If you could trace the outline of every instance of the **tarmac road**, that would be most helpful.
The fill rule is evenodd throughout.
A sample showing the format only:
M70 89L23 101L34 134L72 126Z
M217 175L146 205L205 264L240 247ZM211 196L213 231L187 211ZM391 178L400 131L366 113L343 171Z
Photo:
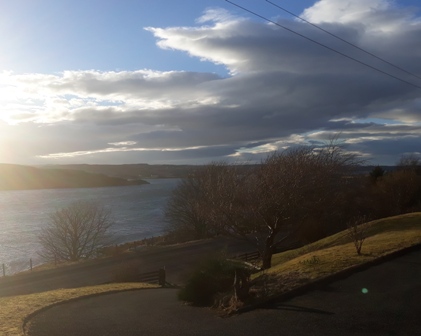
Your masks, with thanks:
M285 302L280 302L267 307L229 318L220 318L208 309L186 306L176 300L176 290L166 289L144 290L105 295L67 303L50 308L37 315L29 322L27 332L28 336L67 336L148 335L152 336L173 335L236 335L240 336L255 335L314 335L318 336L377 335L419 335L421 328L421 251L417 251L373 267L353 275L344 280L335 282L324 288L313 291Z
M89 261L49 270L29 272L0 278L0 296L6 296L28 294L62 288L74 288L102 284L111 281L115 269L129 263L136 263L140 268L142 272L156 271L160 268L166 267L167 273L167 281L177 284L181 283L185 272L187 271L200 260L207 256L223 250L229 255L233 255L253 251L253 247L244 241L236 240L221 237L217 239L211 239L165 247L149 247L141 248L134 252L128 253L115 257Z

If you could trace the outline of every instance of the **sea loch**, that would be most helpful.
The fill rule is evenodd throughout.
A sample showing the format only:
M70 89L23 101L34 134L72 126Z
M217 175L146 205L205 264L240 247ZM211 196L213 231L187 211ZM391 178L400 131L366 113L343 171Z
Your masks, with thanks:
M30 190L14 191L0 191L0 264L5 263L7 274L13 273L28 269L30 257L35 265L43 263L37 252L40 248L37 238L41 228L49 219L49 215L55 211L64 207L75 201L94 201L111 209L115 223L112 229L118 243L133 241L161 234L165 229L166 224L164 214L166 202L180 179L150 179L148 185L98 188Z

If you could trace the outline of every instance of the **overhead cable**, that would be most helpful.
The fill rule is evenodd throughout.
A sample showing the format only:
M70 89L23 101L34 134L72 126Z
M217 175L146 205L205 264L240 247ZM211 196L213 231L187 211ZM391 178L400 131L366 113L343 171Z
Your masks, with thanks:
M347 44L373 57L393 67L410 75L419 79L421 79L421 77L397 65L390 62L385 59L374 54L356 45L325 29L321 27L290 11L269 0L265 0L265 1L287 13L309 24L314 27Z
M325 48L340 55L356 62L378 72L388 76L402 82L414 87L421 89L421 87L415 84L398 77L387 72L377 68L355 58L345 54L337 50L306 36L291 29L261 15L255 12L233 2L229 0L224 0L227 2L253 15L273 24L288 31L305 39Z

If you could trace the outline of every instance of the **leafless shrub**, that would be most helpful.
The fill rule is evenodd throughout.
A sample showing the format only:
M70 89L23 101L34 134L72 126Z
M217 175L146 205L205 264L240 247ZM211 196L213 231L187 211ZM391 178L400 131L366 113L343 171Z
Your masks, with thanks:
M361 216L356 218L348 223L348 235L352 240L356 249L357 254L361 256L361 252L362 246L364 242L367 237L369 226L370 228L370 223L365 216Z
M419 174L421 171L421 157L420 155L412 154L406 154L408 155L403 155L397 163L397 166L399 170L411 170L416 172Z
M374 190L375 207L380 217L384 217L402 214L409 212L413 209L419 210L421 205L421 175L418 175L415 170L407 169L400 169L386 175L378 181Z

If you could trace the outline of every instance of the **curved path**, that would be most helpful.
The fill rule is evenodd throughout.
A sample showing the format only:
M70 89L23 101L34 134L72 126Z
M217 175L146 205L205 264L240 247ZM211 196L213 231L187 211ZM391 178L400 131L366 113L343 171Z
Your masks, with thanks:
M229 256L250 251L250 246L247 242L221 237L163 247L149 247L141 248L131 253L126 253L119 256L83 262L63 267L40 271L22 273L12 276L0 277L0 296L10 296L28 294L63 288L75 288L102 284L112 281L112 275L117 268L135 264L144 272L155 271L162 267L166 267L167 273L167 281L174 283L181 283L185 272L204 258L219 251L225 251Z
M176 300L176 290L170 289L147 290L105 295L72 302L53 307L35 316L28 325L27 334L31 336L50 336L55 335L66 336L77 335L81 336L134 335L234 335L242 336L253 335L379 335L416 335L421 329L421 251L418 251L355 274L344 280L333 283L327 287L272 306L229 318L219 318L209 309L186 306Z

